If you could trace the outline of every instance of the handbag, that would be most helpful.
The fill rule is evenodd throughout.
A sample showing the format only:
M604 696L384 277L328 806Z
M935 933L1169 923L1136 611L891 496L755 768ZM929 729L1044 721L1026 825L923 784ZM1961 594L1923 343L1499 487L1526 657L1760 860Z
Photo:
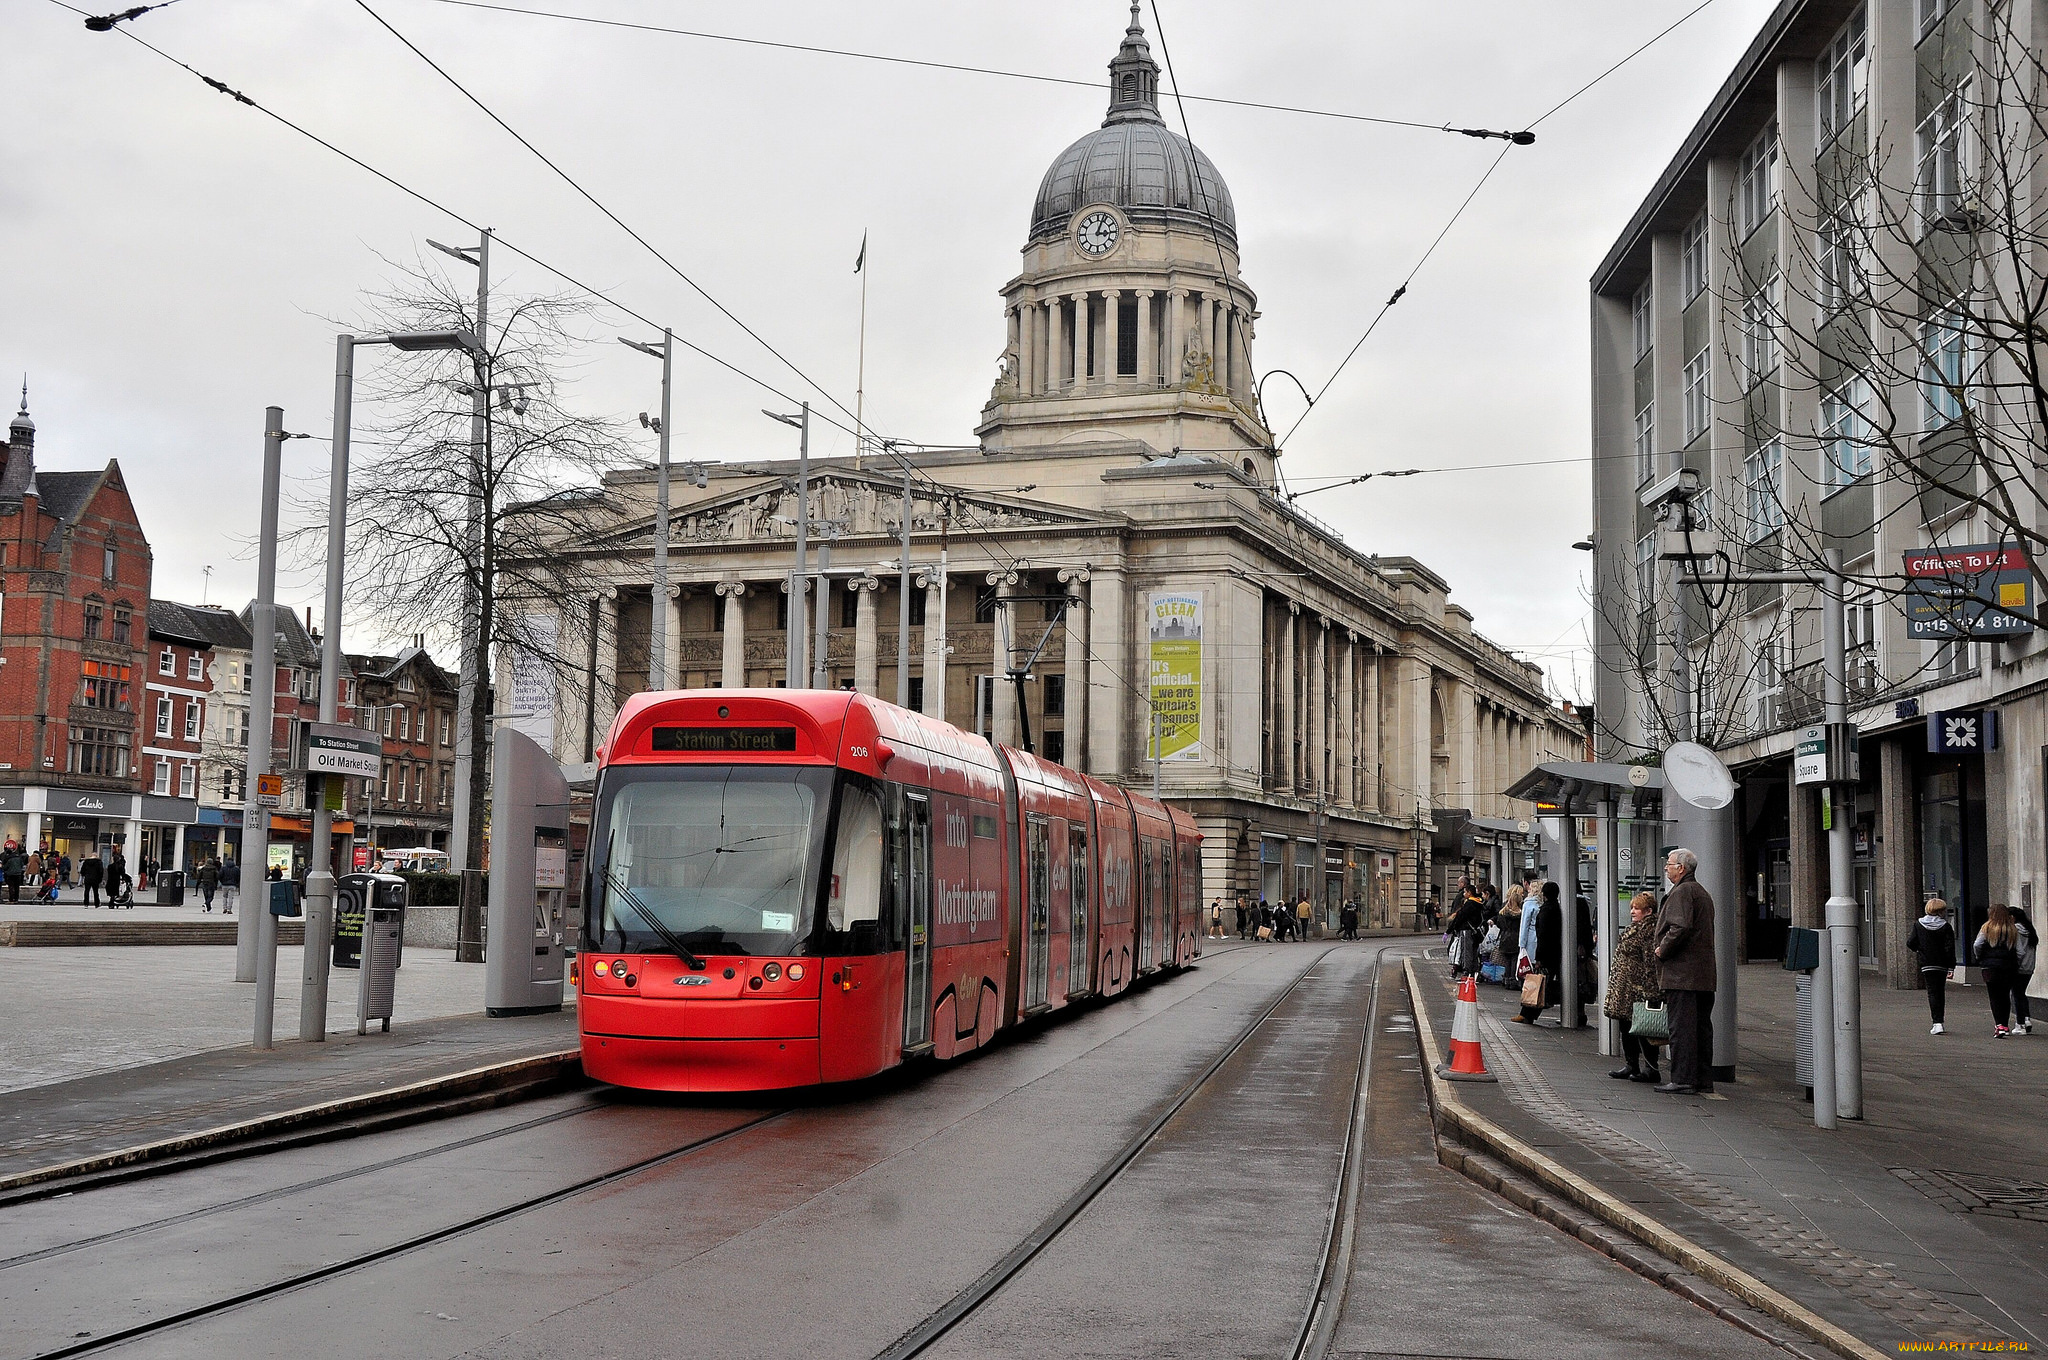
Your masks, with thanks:
M1269 941L1273 938L1273 931L1271 927L1261 925L1257 931L1257 939Z
M1522 980L1521 995L1522 1005L1541 1009L1547 1005L1546 992L1547 979L1543 973L1531 971Z
M1637 1039L1653 1043L1669 1043L1670 1032L1668 1011L1664 1005L1639 1001L1634 1004L1630 1025L1630 1034Z

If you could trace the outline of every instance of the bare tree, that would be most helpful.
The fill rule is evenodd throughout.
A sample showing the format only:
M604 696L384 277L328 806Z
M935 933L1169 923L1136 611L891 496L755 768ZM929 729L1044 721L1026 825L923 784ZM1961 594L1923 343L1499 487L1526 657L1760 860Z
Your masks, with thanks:
M618 422L569 409L565 375L583 342L574 329L591 311L582 299L557 296L510 297L500 293L480 353L432 352L372 366L357 381L358 439L352 441L346 598L350 611L389 641L421 633L467 643L476 683L469 718L476 754L470 765L469 824L451 833L466 838L471 865L480 865L489 774L486 750L493 656L528 658L565 674L580 668L555 637L503 602L595 591L599 575L578 561L556 557L553 546L585 528L589 499L606 469L633 461ZM430 265L401 266L394 283L369 297L361 332L476 329L473 301ZM301 504L303 525L290 536L302 557L319 560L326 551L323 499ZM472 401L479 387L491 397L481 449L472 442Z

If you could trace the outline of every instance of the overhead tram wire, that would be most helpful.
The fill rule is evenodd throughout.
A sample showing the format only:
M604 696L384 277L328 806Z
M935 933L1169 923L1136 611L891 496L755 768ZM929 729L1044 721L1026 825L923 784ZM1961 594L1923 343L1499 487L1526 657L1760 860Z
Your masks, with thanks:
M1400 301L1420 271L1480 191L1492 177L1515 143L1511 142L1488 167L1387 301L1376 312L1361 336L1316 394L1317 402L1328 391L1394 305ZM1694 7L1547 110L1526 126L1530 131L1601 83L1712 4L1715 0L1701 0ZM1284 444L1316 408L1313 402L1293 424L1279 443Z
M298 123L131 32L124 28L113 30L218 92L280 124L417 202L474 231L482 231L480 223L389 174ZM595 301L654 329L662 329L662 324L561 267L525 249L500 234L493 241ZM782 400L795 405L801 400L772 383L678 334L675 343ZM815 408L813 415L824 423L851 435L854 428ZM48 0L52 5L78 15L87 13L64 0Z
M449 72L362 0L355 0L359 7L488 117L683 282L828 402L859 424L854 412L731 310L539 148L509 124Z
M1107 82L774 40L748 37L475 0L434 0L438 3L458 7L787 51L1098 90L1110 88ZM1236 107L1482 138L1519 139L1527 133L1458 127L1447 123L1436 123L1190 93L1185 99Z

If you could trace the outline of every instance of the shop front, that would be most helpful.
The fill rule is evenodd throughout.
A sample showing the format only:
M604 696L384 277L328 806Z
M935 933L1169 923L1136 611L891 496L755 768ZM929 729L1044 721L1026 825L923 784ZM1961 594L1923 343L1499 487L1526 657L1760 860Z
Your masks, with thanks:
M141 835L140 860L153 862L163 869L185 869L198 862L190 859L186 838L187 831L197 820L198 805L195 799L164 797L144 794L140 799Z
M95 853L105 856L117 847L132 858L133 848L141 842L140 798L134 794L29 785L0 788L0 840L11 839L26 847L70 856L74 864Z
M195 823L185 829L185 866L195 867L209 859L217 859L223 862L236 861L240 857L242 814L240 809L201 806L196 809Z

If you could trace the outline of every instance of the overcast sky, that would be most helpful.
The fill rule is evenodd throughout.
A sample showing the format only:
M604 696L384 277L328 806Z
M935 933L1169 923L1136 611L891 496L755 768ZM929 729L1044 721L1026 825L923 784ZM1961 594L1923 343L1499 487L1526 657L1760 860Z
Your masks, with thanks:
M238 605L250 595L263 406L282 404L289 428L325 433L331 415L332 325L427 239L469 240L467 229L117 35L88 33L75 13L45 0L8 0L5 17L7 152L0 175L7 290L0 302L0 374L27 373L43 468L84 468L120 459L155 549L157 596ZM969 442L1005 337L997 288L1016 272L1037 182L1060 149L1100 123L1105 92L610 28L418 0L370 0L371 6L819 382L850 404L855 375L859 239L870 233L867 415L880 432L936 443ZM1297 486L1366 470L1585 459L1589 440L1587 277L1771 8L1770 0L1720 0L1551 120L1504 164L1284 452L1283 471ZM132 23L134 33L786 392L805 394L799 380L592 208L351 1L179 0ZM1693 7L1697 0L1460 0L1435 5L1158 0L1173 68L1187 92L1461 126L1519 128ZM1258 362L1321 385L1502 145L1437 132L1189 102L1188 123L1234 193L1246 280L1260 296ZM1417 555L1448 580L1487 636L1544 662L1566 694L1584 677L1585 555L1568 546L1589 527L1588 465L1580 461L1364 483L1302 501L1364 552ZM1115 0L1007 5L934 0L759 0L746 6L666 0L508 0L525 7L1087 80L1102 80L1128 14ZM703 360L678 360L676 455L736 459L788 452L786 433L757 414L767 394ZM654 365L609 340L629 320L599 314L576 398L591 410L631 414L657 400ZM497 287L544 292L561 283L501 251ZM288 444L288 475L316 472L327 444ZM1300 401L1282 379L1266 391L1276 425L1292 422ZM299 607L318 600L317 582L295 576L279 594ZM352 622L351 647L376 640Z

